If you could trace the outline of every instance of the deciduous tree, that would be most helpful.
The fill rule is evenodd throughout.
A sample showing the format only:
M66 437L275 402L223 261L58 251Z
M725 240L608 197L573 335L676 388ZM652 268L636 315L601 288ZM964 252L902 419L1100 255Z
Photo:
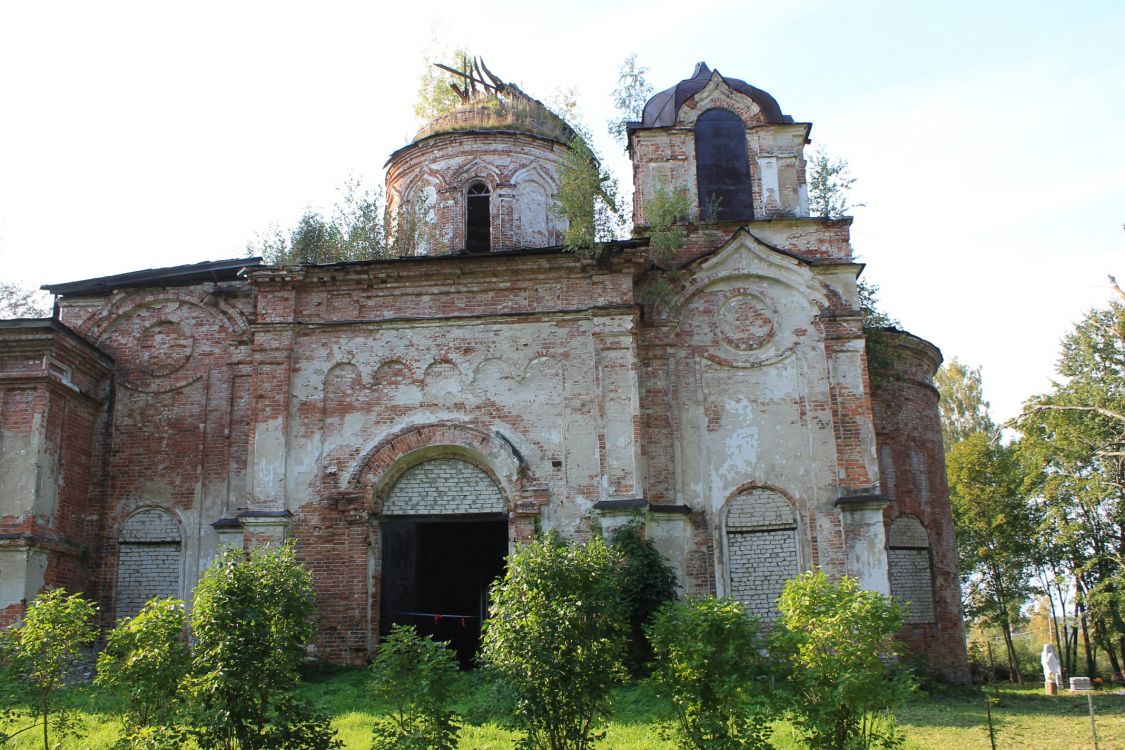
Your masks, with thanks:
M1064 340L1057 369L1060 379L1049 392L1029 401L1024 415L1015 422L1023 434L1020 442L1023 455L1036 471L1034 488L1041 498L1044 515L1043 555L1070 574L1077 594L1077 619L1089 625L1082 633L1092 633L1094 642L1105 650L1118 679L1125 663L1125 610L1122 606L1123 566L1125 559L1125 304L1116 300L1103 308L1091 310ZM1086 671L1093 673L1095 666L1090 643L1086 643Z
M628 121L641 121L644 107L654 90L646 77L649 68L637 64L636 54L630 54L623 62L620 69L617 84L612 94L616 116L607 123L609 133L622 148L626 147L628 142L626 128Z
M1 738L7 740L23 732L39 727L42 731L43 750L51 750L50 729L57 737L78 734L74 714L60 699L60 694L66 683L68 675L75 666L81 648L92 643L97 633L95 622L96 606L78 593L69 594L62 588L41 592L28 606L22 622L4 631L0 647L4 664L4 691L8 699L21 698L32 706L35 722Z
M979 432L994 438L998 430L989 414L989 403L983 399L981 368L967 366L954 357L950 362L943 364L935 376L935 382L940 394L940 407L943 442L947 454L957 442Z
M1037 524L1033 509L1023 492L1023 472L1012 448L994 443L986 432L977 432L954 444L947 458L947 474L957 537L959 571L966 614L984 624L996 626L1003 633L1012 680L1022 682L1012 634L1021 607L1034 590L1030 583L1036 560L1035 532Z
M189 739L183 724L183 695L180 689L191 665L191 657L187 642L187 618L183 601L171 598L149 600L136 617L121 620L107 636L106 646L98 656L96 682L116 695L124 707L123 733L116 747L131 750L167 750L180 747Z
M50 314L49 308L40 292L23 287L15 283L0 281L0 319L27 318L45 317Z
M744 606L736 601L711 597L690 597L663 605L649 631L657 658L653 679L675 710L675 722L663 732L672 738L682 750L764 750L773 746L769 743L771 711L761 688L755 691L755 678L763 673L762 644L757 639L757 622L747 617Z
M849 164L846 159L834 157L822 146L818 146L807 165L807 181L809 197L809 211L812 216L834 219L846 216L852 208L863 206L865 204L851 204L849 194L857 179L850 175Z

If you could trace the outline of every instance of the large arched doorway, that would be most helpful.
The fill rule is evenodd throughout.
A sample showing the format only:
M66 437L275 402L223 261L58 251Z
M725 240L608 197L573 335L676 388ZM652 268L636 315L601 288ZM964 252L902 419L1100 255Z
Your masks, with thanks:
M407 469L390 489L382 503L382 512L378 518L381 542L380 609L380 634L385 635L394 623L414 625L420 633L452 644L463 667L470 667L480 646L481 626L487 614L488 589L502 572L508 549L508 507L492 476L471 462L455 457L442 457L423 461Z

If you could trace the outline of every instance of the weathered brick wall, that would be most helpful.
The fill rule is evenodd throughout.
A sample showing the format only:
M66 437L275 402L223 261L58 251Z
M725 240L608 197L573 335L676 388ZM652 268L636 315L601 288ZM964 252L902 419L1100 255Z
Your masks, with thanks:
M95 547L99 516L92 492L99 477L98 442L105 419L104 407L109 389L110 358L55 321L0 321L0 621L9 622L22 613L25 601L33 597L43 585L61 586L73 591L93 592L89 562Z
M787 580L800 572L794 530L728 532L727 543L730 555L731 581L730 596L744 604L749 614L763 623L770 623L779 616L777 601Z
M873 373L873 402L883 491L891 500L884 514L892 560L892 576L902 577L904 557L896 546L907 547L920 542L913 524L895 522L901 517L912 516L925 530L932 571L932 614L926 623L912 619L899 635L913 653L920 655L931 669L956 683L968 680L967 662L952 516L946 481L937 392L931 381L941 360L939 351L927 342L900 331L881 334L891 353L889 365ZM913 575L914 597L923 598L921 572ZM921 565L921 554L913 554L915 564ZM916 602L913 606L922 612L925 608Z
M727 501L748 484L777 487L794 500L801 522L799 570L816 564L834 573L868 574L886 583L885 559L871 571L849 571L843 519L834 502L842 495L872 486L878 475L856 300L854 268L837 264L820 267L816 258L800 261L757 239L753 233L735 232L693 265L684 285L647 312L640 334L641 357L642 435L649 498L685 504L704 516L713 539L723 539L719 513ZM727 561L719 544L708 567L695 566L701 577L685 582L689 591L706 592L717 585L723 594ZM796 231L778 238L781 247L797 256L808 235ZM699 555L701 547L697 545L685 554Z
M137 509L156 504L179 512L189 532L181 544L184 577L177 595L189 595L202 568L213 558L218 541L209 524L249 505L246 458L250 376L247 314L252 312L250 289L239 281L176 288L123 290L109 296L62 299L60 315L114 358L116 387L113 409L112 443L105 457L105 486L99 489L103 509L94 559L103 622L108 625L119 610L116 589L119 580L117 549L123 523Z

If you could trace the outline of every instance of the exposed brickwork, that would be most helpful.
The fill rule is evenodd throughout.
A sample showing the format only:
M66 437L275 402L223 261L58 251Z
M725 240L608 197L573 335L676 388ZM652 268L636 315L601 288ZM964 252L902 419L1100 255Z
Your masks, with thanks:
M180 543L180 532L174 519L168 512L155 508L150 508L136 513L129 518L123 526L118 541L126 543L148 543L159 542Z
M777 601L786 580L800 573L801 567L798 551L797 526L792 506L787 499L778 493L764 488L753 488L738 494L731 502L726 514L726 537L730 596L744 603L749 613L763 623L770 623L779 616Z
M745 604L748 613L763 623L770 623L779 616L777 601L787 580L800 573L794 529L769 531L728 531L727 542L730 558L731 597Z
M117 597L115 614L117 618L132 617L139 613L145 603L155 597L181 597L180 584L181 554L179 542L166 544L138 544L122 543L119 548Z
M940 354L933 346L909 334L888 332L882 335L894 351L891 368L875 373L873 399L883 491L891 500L884 514L893 559L903 557L895 548L897 542L919 543L916 524L924 527L932 571L932 615L927 622L909 622L900 635L914 653L921 655L929 667L952 681L965 682L968 677L952 515L948 497L937 394L931 380L940 362ZM914 578L920 591L921 573ZM902 516L912 517L908 521L898 522Z
M929 624L935 622L935 615L930 554L928 549L902 549L890 548L888 552L889 569L891 592L895 599L906 606L907 610L906 622L910 624Z
M93 595L96 591L91 569L98 543L100 516L91 499L101 470L99 440L105 425L111 358L61 324L50 321L11 322L0 322L0 552L4 562L0 572L1 622L8 622L22 614L25 601L35 595L41 586L59 586Z

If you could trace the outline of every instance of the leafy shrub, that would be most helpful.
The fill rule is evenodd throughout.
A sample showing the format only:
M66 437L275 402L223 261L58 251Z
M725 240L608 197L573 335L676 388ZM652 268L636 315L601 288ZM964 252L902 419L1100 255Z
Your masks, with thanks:
M903 701L911 690L911 676L906 669L893 674L887 663L899 650L894 638L902 623L902 609L886 595L860 589L857 579L846 577L830 582L821 570L809 571L787 582L778 603L783 622L772 634L774 653L790 667L785 683L791 691L793 719L813 750L859 750L901 747L902 740L888 711Z
M650 249L655 263L662 268L674 265L676 252L684 247L686 236L685 225L689 222L691 213L691 199L685 188L670 190L661 184L644 204L645 218L650 230Z
M682 750L732 750L740 748L768 748L770 710L763 696L754 693L753 680L762 670L756 623L748 618L742 604L733 600L710 597L690 597L666 604L659 610L649 632L657 658L653 679L675 710L675 724L663 731Z
M204 573L196 589L191 619L194 639L193 672L189 680L193 728L199 747L250 750L284 747L294 750L324 750L341 746L327 718L316 713L293 696L299 681L297 670L314 629L310 620L314 604L310 575L289 546L260 546L248 552L228 547Z
M60 694L78 658L81 647L92 643L97 633L95 622L96 606L78 593L69 594L62 588L42 592L29 604L22 623L5 630L0 645L4 664L3 681L4 703L8 706L21 699L33 707L35 721L11 734L0 735L0 741L6 741L19 734L37 727L41 727L44 750L50 749L50 730L54 729L56 736L78 735L75 713L60 702ZM17 711L10 709L6 712L11 719Z
M183 708L179 688L191 665L191 657L185 638L187 619L183 602L172 598L150 600L135 618L121 620L108 635L106 645L97 660L97 684L115 693L125 706L122 735L117 744L118 748L179 748L187 741L187 734L181 723Z
M621 567L620 555L597 538L582 546L569 546L552 532L518 548L509 558L505 577L494 587L490 620L485 625L483 657L502 677L515 695L515 725L525 733L518 746L526 750L586 750L604 734L595 728L608 714L610 689L624 677L623 656L627 625L615 574Z
M646 664L652 657L652 651L645 633L646 628L662 605L676 597L677 581L675 573L651 541L642 537L643 526L639 520L613 530L611 545L623 558L623 565L617 574L630 628L627 658L629 669L635 674L642 674Z
M377 719L373 729L372 750L393 750L400 747L409 750L451 750L456 747L456 739L460 724L457 718L447 707L451 698L452 684L458 673L456 656L445 644L420 635L411 626L393 625L390 633L380 642L377 656L372 665L374 691L378 699L393 703L392 712Z

